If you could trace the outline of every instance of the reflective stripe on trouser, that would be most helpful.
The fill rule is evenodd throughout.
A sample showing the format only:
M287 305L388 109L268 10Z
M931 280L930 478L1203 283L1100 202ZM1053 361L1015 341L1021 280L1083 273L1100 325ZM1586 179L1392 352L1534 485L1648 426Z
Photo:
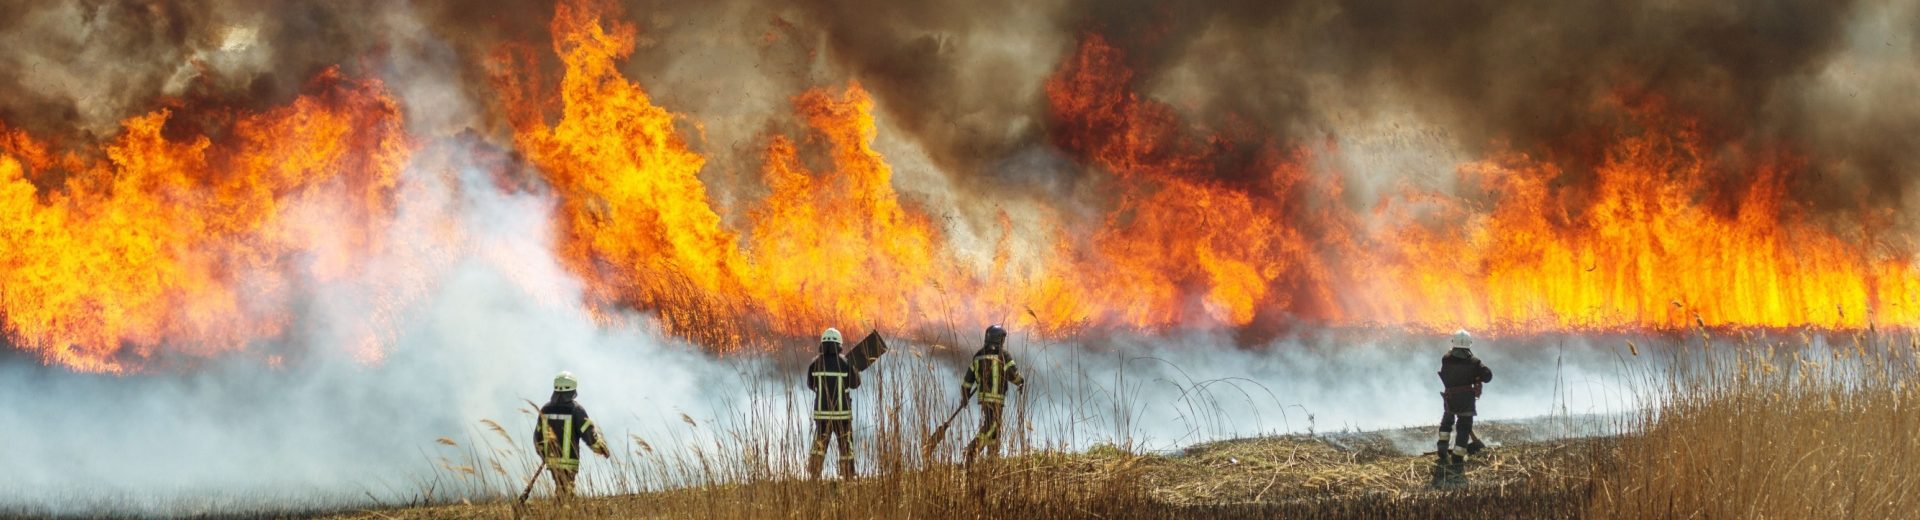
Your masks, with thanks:
M971 462L978 451L983 448L987 450L990 456L999 456L999 435L1001 428L1003 407L999 404L983 402L980 407L981 415L981 425L976 437L968 444L965 454L967 462Z
M824 457L827 449L827 444L830 439L837 439L836 446L840 453L840 459L852 459L851 430L851 421L843 420L815 420L815 434L811 454L817 456Z
M1001 425L1003 406L993 403L983 402L980 408L982 416L981 427L976 436L978 440L989 442L997 441Z
M1439 441L1448 441L1448 434L1453 433L1454 444L1458 446L1466 446L1470 442L1472 434L1473 416L1469 415L1450 413L1445 413L1439 426Z
M850 420L816 420L814 441L809 455L808 468L810 476L818 477L823 467L828 441L833 439L839 452L839 464L843 478L851 477L851 469L854 459L852 449Z
M577 475L577 470L557 467L550 467L549 471L555 483L556 489L556 494L563 496L570 496L574 494L574 485Z

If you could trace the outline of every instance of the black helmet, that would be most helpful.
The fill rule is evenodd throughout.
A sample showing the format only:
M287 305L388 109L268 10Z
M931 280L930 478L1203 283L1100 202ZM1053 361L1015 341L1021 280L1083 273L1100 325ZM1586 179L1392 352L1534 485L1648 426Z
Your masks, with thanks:
M985 345L992 347L1003 346L1008 332L1001 326L996 324L988 327L985 332Z

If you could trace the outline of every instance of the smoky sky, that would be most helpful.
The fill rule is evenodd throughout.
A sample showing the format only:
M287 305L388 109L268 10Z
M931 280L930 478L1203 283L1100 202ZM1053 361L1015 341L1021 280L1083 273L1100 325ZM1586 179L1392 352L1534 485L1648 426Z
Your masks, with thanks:
M1312 143L1358 131L1350 123L1387 110L1410 112L1442 128L1468 153L1511 148L1556 161L1577 184L1605 150L1590 135L1620 116L1594 107L1596 100L1657 98L1700 121L1709 147L1742 149L1779 144L1807 158L1807 173L1795 181L1805 200L1820 208L1881 207L1903 203L1920 109L1902 87L1920 86L1911 61L1920 13L1904 0L1735 3L1696 1L1449 2L1081 1L892 2L811 0L794 3L731 0L718 2L623 2L624 17L639 26L641 43L625 69L664 103L701 121L717 169L748 169L756 137L790 116L784 99L807 87L856 80L873 91L891 128L917 144L958 187L986 190L1031 182L1006 166L1046 143L1044 80L1085 34L1101 34L1125 52L1142 94L1172 105L1201 130L1248 125L1284 143ZM503 42L524 42L545 49L552 4L541 2L12 2L0 22L0 67L18 72L0 80L0 121L42 135L83 140L113 133L120 118L157 107L168 96L255 107L285 102L320 68L335 66L378 77L410 53L439 53L452 64L450 86L487 100L486 55ZM483 106L466 126L503 133L498 107ZM393 24L402 15L419 24Z
M1078 232L1103 221L1119 203L1096 162L1055 145L1071 128L1054 119L1044 87L1084 40L1097 36L1118 49L1138 97L1165 105L1181 118L1178 129L1211 146L1206 165L1178 172L1240 189L1274 207L1306 237L1343 233L1295 213L1321 209L1309 195L1258 182L1272 162L1266 147L1300 147L1337 172L1340 209L1362 219L1399 185L1411 183L1484 205L1500 195L1454 184L1461 163L1515 151L1555 167L1556 208L1538 209L1573 223L1619 136L1651 131L1631 111L1651 105L1694 124L1699 146L1684 157L1705 167L1663 174L1704 176L1695 198L1730 219L1768 161L1789 165L1781 175L1789 201L1768 218L1808 220L1881 253L1913 251L1912 182L1920 140L1919 10L1913 0L1801 1L1734 3L1701 1L1427 2L1044 0L1035 2L713 1L627 0L612 16L637 28L636 48L621 70L679 119L680 131L707 160L702 176L718 212L735 220L766 192L759 178L770 135L805 135L791 99L810 88L838 89L857 81L874 95L881 142L904 198L949 223L947 237L967 251L986 251L1004 210L1020 230L1062 214ZM503 149L513 147L489 59L506 44L524 44L535 50L538 81L552 86L562 72L551 52L549 2L9 2L0 17L0 68L17 73L0 76L0 122L72 150L111 137L126 116L178 105L257 109L286 103L326 66L387 82L419 138L476 135ZM181 110L170 123L178 135L213 134Z
M874 94L882 138L902 179L944 178L963 212L990 207L994 196L1048 197L1049 209L1078 210L1103 195L1086 185L1097 169L1054 146L1044 85L1085 37L1098 34L1124 54L1138 95L1171 106L1189 132L1314 148L1403 123L1431 130L1449 161L1503 151L1526 152L1565 171L1555 188L1577 190L1604 158L1607 134L1632 123L1605 100L1660 101L1700 123L1705 159L1738 184L1752 150L1781 145L1805 164L1790 178L1791 197L1848 228L1870 219L1905 220L1920 137L1920 11L1913 0L1735 2L1627 0L1415 2L983 0L973 2L640 0L619 3L639 38L622 71L670 111L685 115L684 132L704 156L716 206L738 208L763 157L765 136L795 129L791 97L811 88L858 82ZM577 282L551 256L548 193L439 187L399 198L473 226L467 251L433 271L439 291L412 314L388 368L369 369L317 353L291 361L312 371L295 379L258 374L249 360L211 360L207 376L165 374L143 381L167 393L137 398L104 377L62 375L0 339L0 388L33 404L0 412L4 430L34 432L0 488L86 490L96 476L143 494L181 481L171 470L203 455L248 454L186 474L188 485L216 486L254 479L253 459L284 458L305 471L264 485L277 491L321 484L349 494L368 468L400 478L432 473L404 456L479 419L512 417L519 397L539 397L554 370L575 369L607 390L593 402L609 428L625 433L673 421L681 406L726 405L699 389L735 384L738 370L644 331L603 331L578 307ZM504 44L530 44L544 59L536 70L550 86L560 72L549 50L552 3L492 1L0 1L0 122L72 150L96 150L128 116L179 105L257 109L285 104L327 66L386 82L424 142L458 135L459 155L513 162L508 127L490 81L488 57ZM1210 337L1126 339L1096 348L1032 346L1037 385L1092 393L1116 370L1150 370L1148 385L1175 379L1174 371L1141 359L1169 356L1188 382L1252 376L1275 393L1242 399L1268 419L1220 435L1303 430L1287 411L1318 413L1321 427L1384 427L1430 421L1430 405L1400 406L1410 396L1430 396L1432 352L1416 340L1355 350L1235 349L1245 339ZM1502 368L1503 388L1530 388L1491 408L1497 417L1533 416L1553 409L1544 395L1559 384L1540 349L1485 350ZM329 345L354 328L369 296L321 292L301 312L302 344ZM1187 418L1169 404L1146 416L1169 444L1194 441ZM240 437L211 420L233 403L274 412ZM1579 349L1582 382L1611 378L1615 349ZM543 287L569 287L544 301L513 280L531 264ZM1244 176L1244 163L1184 170L1183 175ZM140 404L133 413L102 413L65 403ZM398 436L374 430L391 415L413 417ZM39 507L44 496L0 492L0 512L13 500ZM500 180L467 171L463 185L494 186ZM909 198L934 189L897 180ZM78 424L81 436L39 427ZM282 433L319 449L290 449ZM395 244L424 240L396 229ZM379 277L345 290L386 287ZM1089 369L1075 365L1083 354L1100 356ZM128 460L140 471L114 471L110 464ZM67 472L70 455L90 466ZM122 435L145 427L164 435ZM1299 344L1289 336L1256 343Z
M1050 25L1024 37L1045 72L1085 34L1100 34L1126 52L1141 91L1182 111L1197 126L1220 128L1248 122L1282 142L1309 144L1355 131L1350 122L1387 110L1407 110L1440 127L1470 154L1516 149L1557 163L1575 184L1585 181L1605 151L1603 134L1621 125L1619 112L1594 108L1604 98L1631 104L1654 99L1700 123L1709 161L1727 150L1782 146L1806 158L1807 171L1792 182L1797 193L1814 208L1848 211L1902 204L1906 197L1917 105L1910 96L1848 91L1849 100L1872 94L1875 109L1844 124L1834 124L1833 90L1889 82L1915 87L1912 62L1914 9L1906 2L1771 2L1761 3L1616 1L1532 2L1496 1L1449 2L1081 1L1049 5ZM819 2L809 5L810 18L827 30L834 58L874 86L883 103L955 173L992 175L996 161L1033 143L1046 129L1031 77L1018 77L1022 68L982 63L1002 42L972 44L966 34L1009 23L995 17L1019 10L1015 6L990 2L940 6ZM1850 68L1838 82L1823 77L1844 61Z

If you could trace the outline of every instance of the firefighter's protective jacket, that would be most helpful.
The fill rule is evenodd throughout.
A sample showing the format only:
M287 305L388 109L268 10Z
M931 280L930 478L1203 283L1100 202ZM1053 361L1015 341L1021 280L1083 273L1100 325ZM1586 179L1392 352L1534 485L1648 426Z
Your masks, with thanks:
M583 406L572 399L571 391L554 396L552 400L541 408L534 434L535 444L550 467L565 470L577 469L579 465L579 446L584 441L597 452L606 452L605 444Z
M973 357L963 384L963 392L979 391L979 401L984 404L989 403L1003 403L1010 384L1024 384L1024 380L1013 359L1000 349L981 348Z
M1470 415L1476 412L1476 401L1480 394L1480 385L1491 381L1493 377L1492 371L1468 349L1456 347L1443 357L1438 375L1445 387L1442 393L1447 413Z
M815 403L813 409L813 419L818 420L851 420L853 411L849 391L860 386L860 374L845 357L836 353L823 353L812 361L808 368L806 380L807 388L815 393Z

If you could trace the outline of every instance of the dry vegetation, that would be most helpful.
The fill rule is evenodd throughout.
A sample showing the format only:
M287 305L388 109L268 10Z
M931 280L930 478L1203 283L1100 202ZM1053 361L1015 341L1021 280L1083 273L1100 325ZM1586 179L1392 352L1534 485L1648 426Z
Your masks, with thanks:
M917 447L938 418L924 412L880 416L859 479L815 482L796 477L807 434L761 418L789 410L743 410L737 428L669 453L636 438L619 466L623 474L598 483L605 497L557 502L542 493L518 508L508 499L446 505L446 496L422 495L443 505L361 511L347 515L360 518L683 517L898 518L1430 517L1466 511L1483 518L1600 517L1606 518L1901 517L1920 504L1913 468L1920 459L1920 418L1913 409L1920 342L1865 333L1847 338L1843 346L1770 344L1768 339L1677 345L1657 355L1642 345L1622 355L1623 364L1641 363L1645 398L1661 404L1624 425L1624 435L1595 438L1530 441L1500 445L1454 473L1433 464L1431 455L1396 450L1393 434L1429 437L1425 430L1232 440L1196 445L1174 454L1139 454L1109 444L1076 451L1036 444L1017 432L1009 444L1019 454L966 472L953 463L957 432L930 461L921 458ZM517 494L524 474L493 458L494 472L446 462L454 479L499 495ZM910 364L877 389L882 405L905 410L937 410L941 406L904 406L933 363ZM1522 425L1491 423L1481 429L1491 439L1526 439ZM516 450L480 446L468 452L512 456ZM501 430L497 442L519 441ZM686 419L689 432L705 426Z
M1920 507L1920 413L1917 409L1920 337L1869 332L1837 339L1830 348L1797 348L1792 345L1751 341L1734 353L1710 351L1683 353L1669 375L1656 382L1666 391L1664 406L1645 415L1645 432L1626 438L1618 450L1617 461L1596 483L1590 510L1597 516L1643 518L1907 518Z
M473 518L546 517L667 518L700 517L751 518L817 518L826 515L855 518L970 517L1005 518L1147 518L1208 516L1265 516L1277 514L1436 514L1466 504L1490 516L1541 517L1542 508L1577 500L1588 473L1563 469L1589 467L1584 458L1599 441L1529 444L1500 449L1465 466L1465 476L1441 473L1428 455L1401 455L1379 446L1342 447L1324 438L1294 436L1207 443L1175 455L1135 455L1106 445L1083 453L1042 452L1002 460L969 473L951 464L842 482L789 479L695 487L567 502L541 499L519 509L506 502L369 511L353 515L359 518ZM1566 516L1573 511L1560 509L1547 516Z

